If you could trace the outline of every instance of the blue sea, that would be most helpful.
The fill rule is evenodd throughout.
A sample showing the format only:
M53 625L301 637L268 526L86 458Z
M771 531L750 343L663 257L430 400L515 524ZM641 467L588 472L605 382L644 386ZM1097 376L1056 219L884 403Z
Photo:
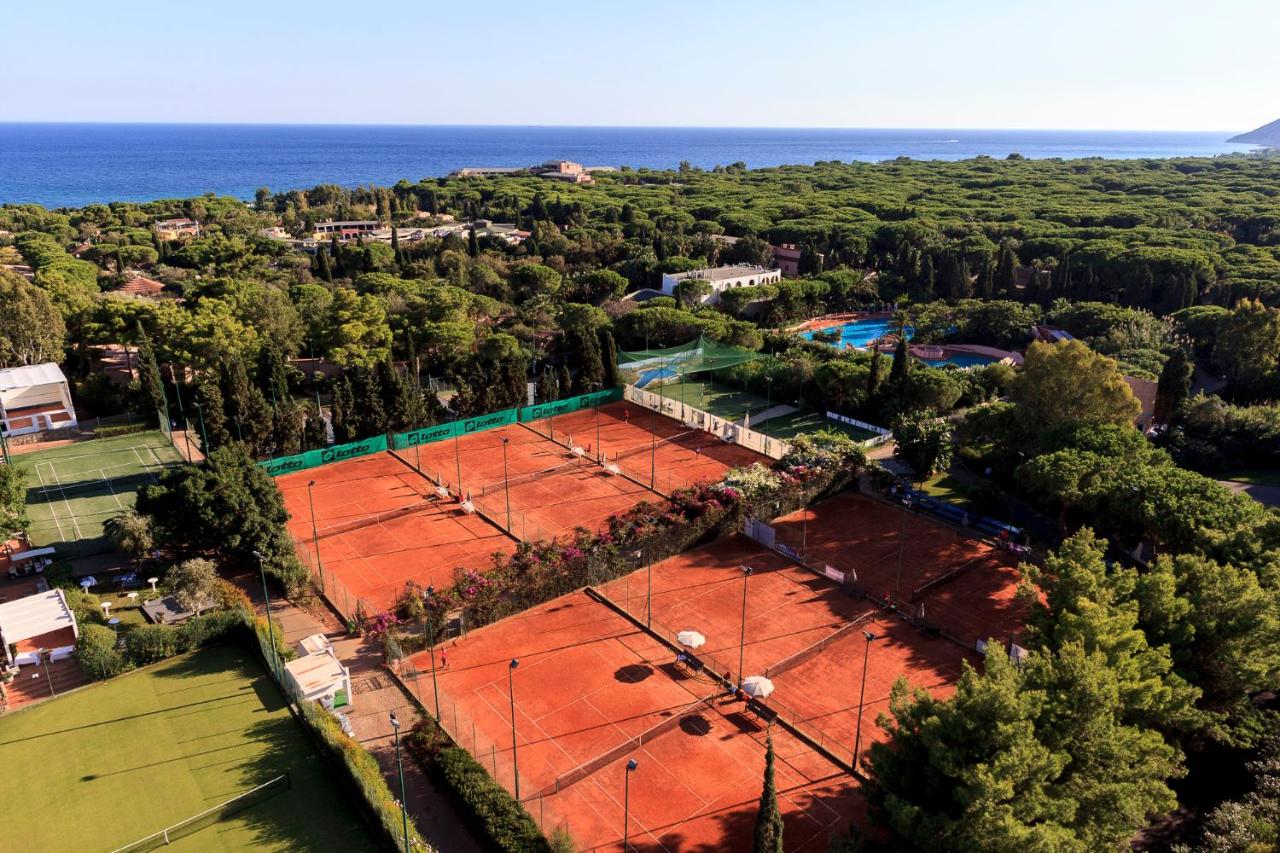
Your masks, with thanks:
M1215 155L1250 150L1250 146L1223 142L1235 132L1186 132L559 127L126 124L64 124L0 123L0 203L33 202L56 208L117 200L140 201L213 193L248 198L262 185L280 191L329 183L352 186L439 177L464 166L525 166L558 157L592 165L675 168L684 160L704 169L740 161L752 168L830 160L880 161L902 156L919 159L958 160L983 155L1002 157L1015 152L1030 158L1160 158Z

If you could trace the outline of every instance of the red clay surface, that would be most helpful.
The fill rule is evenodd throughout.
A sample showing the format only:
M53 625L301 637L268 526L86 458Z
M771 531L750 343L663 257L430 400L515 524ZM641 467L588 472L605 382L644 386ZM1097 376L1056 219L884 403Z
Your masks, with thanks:
M928 635L894 614L860 597L842 592L836 584L794 564L742 535L726 538L653 565L653 627L669 638L684 630L695 630L706 636L706 645L696 652L705 663L737 679L744 585L746 592L746 629L742 655L744 676L768 675L776 688L766 703L836 754L851 758L862 673L866 630L877 636L868 658L862 729L862 748L884 735L875 724L877 713L887 710L891 686L899 676L942 697L950 694L964 659L975 665L981 659L944 638ZM642 570L601 587L603 594L642 621L646 618L647 572ZM807 660L790 667L788 659L856 621L858 625ZM741 564L753 568L745 583ZM780 673L771 670L784 662Z
M626 511L641 501L660 499L653 492L621 476L612 476L590 459L578 459L568 449L522 425L513 425L422 446L414 450L399 451L406 459L415 460L427 474L456 490L460 469L462 488L485 512L505 526L506 498L504 487L503 439L507 439L505 469L510 480L511 528L515 535L525 540L551 539L580 526L593 531L601 529L608 516ZM523 476L565 465L564 470L546 478L522 482Z
M448 667L436 671L443 723L510 791L513 787L509 677L514 691L521 794L530 812L548 828L566 825L578 850L616 850L622 848L625 763L632 757L640 763L630 783L630 849L646 850L748 850L762 781L764 727L743 713L741 703L723 698L712 679L676 670L669 650L607 607L579 591L474 632L447 645ZM776 771L788 850L825 850L828 837L863 810L854 779L775 725ZM420 674L407 679L430 710L434 701L430 653L419 653L410 661ZM583 778L556 790L556 777L616 749L618 753ZM627 747L628 740L666 720L669 724L643 745ZM513 671L508 664L513 657L520 661ZM710 696L710 704L689 707Z
M511 538L478 515L464 513L454 500L436 500L432 484L390 454L377 454L284 476L276 480L290 515L289 530L302 556L314 567L311 520L306 484L314 479L313 493L320 553L326 584L326 595L343 614L354 612L354 603L344 599L355 596L365 601L369 613L387 609L409 579L421 585L449 586L457 568L484 570L492 565L491 554L513 552L515 544ZM409 506L426 506L425 511L394 517L344 532L333 529L374 515Z
M991 637L1006 643L1015 635L1021 618L1015 596L1020 575L1010 555L928 518L863 495L847 492L773 522L778 541L804 556L811 565L828 565L845 572L854 571L858 588L887 601L896 599L902 611L925 618L968 646ZM963 566L965 570L949 580L913 596L913 592ZM899 548L902 552L900 585L897 578Z
M593 456L602 448L607 459L616 463L629 475L645 485L651 483L651 467L655 489L665 493L702 481L719 480L728 469L750 465L756 461L769 466L773 461L744 447L726 442L703 430L689 430L680 422L629 402L621 401L600 407L598 437L596 411L589 409L534 422L529 425L543 434L553 434L557 441L566 442L571 435L574 444L584 447L591 446Z

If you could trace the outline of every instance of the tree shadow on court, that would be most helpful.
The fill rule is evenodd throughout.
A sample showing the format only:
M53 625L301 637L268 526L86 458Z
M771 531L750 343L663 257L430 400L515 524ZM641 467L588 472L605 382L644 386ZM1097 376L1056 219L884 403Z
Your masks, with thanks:
M635 663L625 665L615 670L614 676L617 681L626 684L637 684L645 680L654 674L654 669L647 664Z

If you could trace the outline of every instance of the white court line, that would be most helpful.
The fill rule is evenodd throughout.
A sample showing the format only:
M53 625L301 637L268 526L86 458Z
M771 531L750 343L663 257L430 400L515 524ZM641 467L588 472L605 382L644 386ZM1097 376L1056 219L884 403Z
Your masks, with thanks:
M111 480L106 475L105 469L100 469L100 473L102 481L107 487L111 495L115 501L118 509L124 509L124 503L123 505L111 484Z
M76 534L76 541L84 537L79 528L75 513L68 500L64 489L57 474L56 469L50 461L50 471L69 513L69 517Z
M47 484L40 472L40 466L46 464L52 464L47 462L39 462L33 467L41 483L42 494L49 494ZM58 531L59 541L67 541L59 520L56 509L51 507L50 511Z

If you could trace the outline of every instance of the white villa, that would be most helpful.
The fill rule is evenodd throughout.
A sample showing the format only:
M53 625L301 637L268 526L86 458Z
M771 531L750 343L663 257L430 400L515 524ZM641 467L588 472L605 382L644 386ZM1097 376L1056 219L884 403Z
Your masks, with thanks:
M675 296L677 285L682 281L690 279L705 280L711 287L711 292L699 299L702 304L715 304L719 299L721 293L732 288L751 287L781 281L783 271L752 265L737 265L703 269L674 274L663 274L661 290L664 295Z

